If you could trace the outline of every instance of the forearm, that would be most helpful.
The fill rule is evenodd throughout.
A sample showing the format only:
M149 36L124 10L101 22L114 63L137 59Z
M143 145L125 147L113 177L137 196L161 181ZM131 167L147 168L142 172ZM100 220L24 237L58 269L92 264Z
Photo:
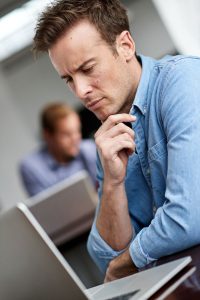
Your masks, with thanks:
M109 184L109 182L104 181L102 198L101 200L101 204L97 218L96 225L100 235L111 248L118 251L125 249L129 244L133 236L133 230L130 218L128 211L128 204L124 184L117 185L113 186Z

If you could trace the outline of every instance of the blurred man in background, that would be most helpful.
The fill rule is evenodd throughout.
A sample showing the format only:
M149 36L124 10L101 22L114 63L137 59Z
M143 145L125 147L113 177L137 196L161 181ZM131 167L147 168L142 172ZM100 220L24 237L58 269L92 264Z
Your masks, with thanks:
M41 113L41 126L44 145L37 150L26 157L20 164L20 172L24 186L29 196L33 196L53 185L63 180L81 170L86 170L89 174L95 186L96 170L96 148L94 142L91 140L81 140L81 123L78 114L67 105L62 103L53 103L46 106Z

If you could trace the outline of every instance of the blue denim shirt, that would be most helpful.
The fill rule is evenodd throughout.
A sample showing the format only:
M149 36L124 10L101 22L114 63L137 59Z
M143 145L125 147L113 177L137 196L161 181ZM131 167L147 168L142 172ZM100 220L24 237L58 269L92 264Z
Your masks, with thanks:
M139 268L163 256L171 254L200 243L200 58L196 57L172 56L167 56L158 61L148 57L140 56L142 63L142 75L130 113L138 118L132 125L134 131L137 152L129 157L125 183L130 217L136 233L133 237L129 247L130 255L135 265ZM109 261L120 254L123 250L119 252L113 250L101 237L98 232L94 222L88 241L88 250L100 269L105 272ZM99 195L101 199L103 175L103 170L98 160Z

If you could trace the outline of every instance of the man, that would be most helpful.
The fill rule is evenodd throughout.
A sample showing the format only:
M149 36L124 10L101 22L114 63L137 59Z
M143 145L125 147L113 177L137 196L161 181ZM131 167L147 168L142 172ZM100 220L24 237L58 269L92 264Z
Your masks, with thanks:
M42 133L45 144L40 149L29 155L23 160L20 166L20 171L23 182L29 196L33 196L53 185L63 180L81 170L86 170L89 174L94 184L96 183L96 148L94 142L91 140L87 140L81 141L81 123L78 114L67 105L62 103L53 103L45 106L41 114L41 123Z
M58 73L84 105L102 121L102 125L96 133L95 138L99 154L98 165L99 196L100 200L95 220L88 241L88 249L94 260L106 274L105 281L113 280L127 275L139 268L163 256L171 254L200 243L200 167L200 157L199 153L200 141L200 86L199 82L200 66L200 58L177 56L169 56L157 61L151 58L136 55L134 41L130 34L126 11L118 0L96 0L90 1L68 0L58 1L47 9L39 19L34 40L34 51L45 51L49 53L50 60ZM131 122L132 130L123 123Z

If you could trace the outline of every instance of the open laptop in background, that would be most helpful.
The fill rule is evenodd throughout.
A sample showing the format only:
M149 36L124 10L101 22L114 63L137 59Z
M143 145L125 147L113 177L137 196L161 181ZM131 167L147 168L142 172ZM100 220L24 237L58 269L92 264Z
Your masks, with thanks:
M91 289L87 290L66 261L27 207L22 202L16 206L5 212L0 215L0 300L33 300L38 299L43 300L54 300L58 299L81 300L91 299L100 300L116 299L126 300L124 299L141 300L147 299L153 294L191 261L191 257L186 257L115 281L97 286Z
M74 175L40 193L26 200L25 203L43 228L57 246L58 246L88 231L91 227L94 217L95 210L97 202L97 194L92 184L88 174L84 171L80 171Z

